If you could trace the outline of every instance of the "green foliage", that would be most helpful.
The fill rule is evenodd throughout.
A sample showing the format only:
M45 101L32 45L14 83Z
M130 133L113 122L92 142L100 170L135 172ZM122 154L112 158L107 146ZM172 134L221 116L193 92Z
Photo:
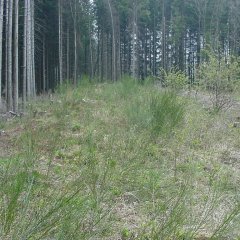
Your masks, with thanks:
M202 54L206 60L205 62L201 64L199 74L199 81L200 85L203 89L207 90L210 95L211 100L213 108L218 111L222 109L227 108L232 105L232 100L230 94L235 91L238 85L237 84L239 81L239 65L235 58L224 59L224 58L218 56L210 51L204 50Z
M152 133L157 136L160 134L169 134L183 121L185 109L184 108L184 102L173 91L169 91L163 92L152 90L156 87L152 84L152 80L143 86L138 83L132 79L124 79L121 83L121 87L116 89L117 92L126 99L125 110L130 123L138 126L138 129L146 128L151 129ZM143 92L145 96L142 96ZM146 96L148 93L148 97L144 97Z
M176 90L180 90L186 88L187 84L187 79L185 74L181 71L176 69L177 68L173 68L166 72L165 70L161 70L164 78L164 84L172 89Z
M158 96L152 96L150 109L152 114L152 118L151 122L154 134L167 133L169 133L173 131L176 126L177 126L183 121L184 117L185 108L184 107L184 103L180 101L180 100L175 93L166 91L162 94L156 95Z
M121 235L121 239L123 240L128 239L132 239L132 235L130 231L129 230L125 228L125 229L122 230Z
M184 224L186 224L187 215L185 197L190 193L187 193L188 189L185 185L179 187L179 191L174 192L172 197L165 202L157 201L154 207L154 213L150 222L151 227L149 232L146 227L145 232L140 234L142 235L141 239L186 239L181 237L179 233L184 230L182 228ZM167 208L170 208L171 210L168 214L167 212ZM160 221L159 216L162 216L162 221Z
M4 130L4 124L5 126L4 121L1 120L0 123L0 132L3 128Z

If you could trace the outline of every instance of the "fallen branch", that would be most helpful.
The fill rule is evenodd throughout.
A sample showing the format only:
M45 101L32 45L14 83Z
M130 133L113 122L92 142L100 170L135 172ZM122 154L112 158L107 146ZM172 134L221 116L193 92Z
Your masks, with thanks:
M10 114L14 116L18 116L18 114L12 111L9 111Z
M19 117L23 116L23 113L22 112L18 113L11 111L9 111L9 114L14 117Z

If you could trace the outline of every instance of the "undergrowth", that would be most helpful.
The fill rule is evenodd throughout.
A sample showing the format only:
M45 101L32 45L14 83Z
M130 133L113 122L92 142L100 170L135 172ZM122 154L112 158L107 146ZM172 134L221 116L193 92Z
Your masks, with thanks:
M173 239L238 239L240 233L239 224L239 171L223 164L219 159L223 156L219 146L226 146L227 138L232 147L239 143L235 129L218 127L224 117L207 113L198 104L179 96L176 92L158 89L152 84L139 84L134 80L128 78L116 83L97 84L84 82L77 88L72 88L70 84L62 85L50 99L46 96L30 104L28 114L24 117L2 125L5 130L20 129L12 140L12 155L0 158L0 239Z

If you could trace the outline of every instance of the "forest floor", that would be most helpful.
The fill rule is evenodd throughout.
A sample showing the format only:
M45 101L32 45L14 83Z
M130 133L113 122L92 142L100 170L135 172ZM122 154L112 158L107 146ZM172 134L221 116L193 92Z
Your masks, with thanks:
M204 93L175 95L151 85L139 85L131 81L125 81L114 84L89 84L85 83L74 89L69 86L63 86L52 96L42 96L28 106L25 114L21 117L2 114L0 126L0 239L107 239L112 240L123 239L164 239L169 240L240 239L240 128L232 126L240 115L239 98L229 110L216 113L209 111L210 103L208 95Z

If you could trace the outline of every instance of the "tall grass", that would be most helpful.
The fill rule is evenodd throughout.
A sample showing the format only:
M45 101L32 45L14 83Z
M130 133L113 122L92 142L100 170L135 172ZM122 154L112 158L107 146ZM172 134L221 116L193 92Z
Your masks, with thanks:
M111 168L111 164L103 171L98 172L96 159L94 161L94 150L91 141L87 142L89 154L89 162L85 163L89 166L82 170L82 174L85 174L84 180L79 176L72 182L64 183L64 181L55 179L57 177L62 177L54 173L55 169L51 167L51 173L47 172L37 165L43 165L39 162L35 162L40 159L31 143L33 137L39 139L39 136L32 132L25 135L22 139L22 144L27 146L20 158L1 159L0 164L1 168L0 177L1 181L0 186L0 239L47 239L54 236L58 239L65 239L69 237L72 239L87 239L97 233L94 229L103 217L107 218L109 214L109 210L102 209L98 202L102 200L102 192L98 192L97 188L100 181L103 188L105 185L108 172ZM96 231L102 231L99 227ZM44 163L45 167L49 163Z
M152 115L152 120L151 122L154 134L167 133L169 133L175 129L179 124L183 122L185 109L184 106L184 102L181 102L181 101L174 92L164 92L163 94L155 96L152 97L151 102L150 108Z
M22 126L22 131L14 142L14 148L11 157L0 158L0 239L113 239L198 239L202 237L215 239L234 238L238 233L239 204L238 193L223 187L230 181L220 167L213 170L205 170L205 158L213 158L211 144L205 146L208 136L202 136L202 129L214 131L208 135L219 137L219 132L211 127L214 120L196 105L189 104L174 92L156 90L154 84L139 84L134 80L127 78L117 83L100 84L82 83L76 89L68 84L60 86L51 103L47 102L33 103L29 111L46 110L46 115L33 115L5 126L11 128ZM215 217L223 203L227 205L232 198L231 207L222 214L221 221L215 222Z

